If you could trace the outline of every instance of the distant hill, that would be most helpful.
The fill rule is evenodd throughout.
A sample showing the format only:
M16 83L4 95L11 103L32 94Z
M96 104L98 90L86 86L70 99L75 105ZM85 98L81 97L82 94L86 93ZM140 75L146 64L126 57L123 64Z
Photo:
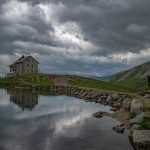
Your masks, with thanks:
M150 61L148 62L147 62L143 64L140 65L128 70L121 72L120 72L116 74L112 75L111 80L112 81L120 81L133 80L137 80L142 79L140 80L145 80L148 74L150 74Z
M99 77L93 76L89 76L89 78L99 80L105 81L109 81L111 78L111 76L103 76Z

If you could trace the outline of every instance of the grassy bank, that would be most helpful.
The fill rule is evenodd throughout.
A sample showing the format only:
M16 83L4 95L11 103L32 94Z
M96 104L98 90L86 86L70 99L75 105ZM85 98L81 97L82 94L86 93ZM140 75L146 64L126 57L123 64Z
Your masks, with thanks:
M112 91L122 92L129 93L134 93L142 95L144 95L146 90L147 86L146 80L130 80L121 82L117 82L111 81L110 82L102 81L94 79L77 76L72 76L72 78L68 78L67 81L68 82L67 85L82 88L92 88L101 90ZM7 78L0 78L0 85L9 86L16 86L20 87L33 86L50 86L55 84L54 81L50 80L47 74L32 74L25 76L21 77ZM64 80L64 78L61 79L59 76L59 81Z
M48 75L44 74L29 74L29 75L17 77L9 78L0 78L0 85L3 86L7 86L20 87L35 86L49 86L53 85L53 83L48 77Z
M147 88L146 81L136 81L120 82L108 82L92 79L80 77L76 77L72 78L69 82L69 85L79 87L89 88L93 88L105 90L112 91L124 92L131 93L144 93L146 88Z

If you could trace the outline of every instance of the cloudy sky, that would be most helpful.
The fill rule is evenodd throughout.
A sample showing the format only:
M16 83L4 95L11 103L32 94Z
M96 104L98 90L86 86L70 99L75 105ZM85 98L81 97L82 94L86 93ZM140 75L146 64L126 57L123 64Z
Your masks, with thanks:
M8 66L22 55L33 55L40 63L39 67L42 72L51 73L57 73L62 74L66 73L71 74L94 75L109 75L132 67L139 64L150 60L150 8L150 0L82 0L0 0L0 75L3 75L9 71Z

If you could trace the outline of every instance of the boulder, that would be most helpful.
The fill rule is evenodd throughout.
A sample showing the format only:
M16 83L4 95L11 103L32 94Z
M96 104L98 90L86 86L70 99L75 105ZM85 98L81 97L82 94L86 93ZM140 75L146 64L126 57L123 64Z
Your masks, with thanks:
M146 94L150 94L150 90L148 90L147 89Z
M112 108L109 110L116 112L117 110L117 108Z
M101 96L101 99L105 101L107 98L107 96Z
M133 135L133 144L136 150L150 150L150 130L134 130Z
M106 103L109 104L112 102L112 98L113 99L111 95L109 95L106 100Z
M114 101L120 98L120 96L116 93L112 94L111 96Z
M143 112L134 118L130 120L130 123L131 125L136 124L142 124L140 123L144 120L143 119L144 116L150 114L146 112Z
M101 103L102 101L103 100L99 97L97 100L98 103Z
M133 99L131 105L131 109L129 110L133 113L138 114L142 112L143 110L143 104L141 100L137 99Z
M93 114L93 116L97 118L102 118L104 116L111 116L111 114L107 112L100 111Z
M123 98L119 98L117 101L117 102L122 103L124 99Z
M102 118L103 117L102 112L96 112L98 113L94 113L93 116L97 118Z
M126 109L125 110L129 111L131 107L131 102L133 101L129 98L125 98L122 103L122 107Z
M137 124L133 124L132 129L131 127L130 133L133 134L134 130L136 130L141 126Z
M146 98L150 98L150 94L149 93L145 94L144 98L145 97Z
M113 104L113 108L114 107L118 109L122 106L121 105L120 103L117 103Z
M125 128L124 124L119 124L121 125L118 125L114 127L113 126L113 130L114 130L118 133L123 133L125 129Z

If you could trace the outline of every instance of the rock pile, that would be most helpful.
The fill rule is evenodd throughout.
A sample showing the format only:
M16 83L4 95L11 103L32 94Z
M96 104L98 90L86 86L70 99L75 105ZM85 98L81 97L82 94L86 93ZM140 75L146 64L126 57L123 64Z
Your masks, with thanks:
M106 105L108 105L112 106L113 110L115 111L123 107L128 110L130 109L131 105L131 99L127 98L116 93L108 92L101 92L97 90L93 90L81 89L76 87L64 86L54 86L50 88L49 89L49 94L52 95L64 95L76 97L82 99L86 101L92 102L99 103Z
M130 121L131 126L130 135L129 135L135 149L138 150L149 150L150 148L150 130L140 130L140 129L144 116L150 115L150 113L148 112L144 112L143 109L143 105L141 101L137 99L133 99L131 103L131 108L130 112L135 114L135 117L132 119Z

